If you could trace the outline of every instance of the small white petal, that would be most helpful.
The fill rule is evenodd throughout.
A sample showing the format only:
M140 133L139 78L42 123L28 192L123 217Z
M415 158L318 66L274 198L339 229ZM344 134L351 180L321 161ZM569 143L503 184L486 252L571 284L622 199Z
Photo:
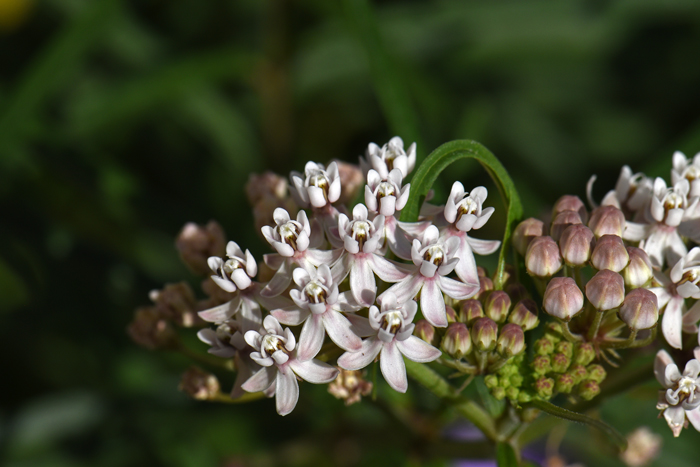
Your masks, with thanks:
M364 368L370 364L376 357L382 349L382 343L376 338L370 338L363 341L361 349L356 352L346 352L338 358L337 362L340 367L347 370L359 370Z
M445 294L454 299L459 300L463 300L471 297L477 294L481 286L478 284L468 284L443 276L436 279L439 283L440 288Z
M440 357L441 353L438 349L427 343L421 339L415 336L411 336L402 341L397 340L396 345L402 354L409 359L416 362L424 363L433 361Z
M332 341L342 349L348 351L360 351L362 344L362 340L353 332L351 322L338 312L333 310L330 310L323 315L323 325Z
M501 241L497 240L483 240L474 238L467 236L466 239L470 246L472 251L480 255L488 255L493 253L500 247Z
M436 280L426 280L421 290L420 304L423 315L429 323L436 327L446 327L447 325L446 308L445 307L444 298Z
M409 270L402 264L393 262L378 255L373 255L367 259L371 268L382 281L393 283L398 282L406 278L409 274Z
M297 381L293 371L287 367L283 367L278 373L276 381L276 406L278 414L283 416L292 412L297 403L299 394L298 382Z
M281 323L290 326L295 326L299 325L305 321L308 317L310 313L306 310L302 310L295 306L287 308L272 310L271 315L275 317Z
M368 306L374 303L377 289L374 274L367 259L362 257L356 257L354 262L350 271L350 286L353 296L357 302Z
M395 390L402 393L406 392L408 385L405 366L402 354L393 342L384 346L380 355L380 368L383 375L388 384Z
M266 297L274 297L282 293L289 285L292 279L290 271L291 266L286 260L280 267L272 278L260 292L261 296Z
M367 337L372 336L376 334L376 330L371 327L370 321L366 318L351 313L345 316L351 324L351 331L355 334L360 337Z
M198 312L198 315L204 320L208 322L219 324L223 323L232 317L238 309L240 302L240 297L236 296L234 299L221 305Z
M337 369L327 364L316 359L307 361L292 360L289 365L297 375L306 381L316 384L328 383L332 381L337 377L338 371Z
M680 297L674 297L669 302L666 307L662 322L662 332L668 343L673 347L678 349L682 349L681 333L682 335L682 315L683 299Z
M310 319L307 319L302 329L299 340L299 345L297 351L297 356L299 360L304 361L309 360L316 356L322 347L325 334L325 330L322 321L322 315L312 315Z
M259 392L269 387L274 381L277 374L277 369L274 367L264 367L251 376L241 387L244 390L248 392Z

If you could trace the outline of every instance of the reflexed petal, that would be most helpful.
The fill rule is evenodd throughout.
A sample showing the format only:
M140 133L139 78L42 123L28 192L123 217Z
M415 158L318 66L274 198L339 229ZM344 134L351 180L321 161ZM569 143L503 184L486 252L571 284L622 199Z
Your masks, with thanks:
M474 238L467 236L466 240L469 244L473 252L482 255L486 255L490 254L494 252L500 247L501 241L497 240L483 240Z
M423 315L428 322L434 326L439 327L446 327L447 323L446 310L443 296L436 280L427 280L422 287L420 300L421 308Z
M366 307L363 305L358 303L354 298L350 292L344 292L339 294L336 302L333 306L333 309L340 311L347 312L354 312Z
M376 295L376 281L372 270L367 259L359 256L356 257L350 273L350 286L353 297L359 302L368 306L373 303Z
M676 230L675 230L669 234L669 235L665 251L664 252L667 265L674 265L677 261L688 253L687 247Z
M373 254L366 259L368 261L371 268L382 281L394 283L398 282L406 278L409 274L405 265L393 262L378 255Z
M684 314L683 318L683 322L684 326L689 326L694 325L700 321L700 301L696 301L690 309Z
M390 292L394 294L398 302L401 303L406 302L414 298L420 290L425 280L420 274L417 275L409 276L401 282L397 283L392 286L380 296L380 298Z
M685 422L685 411L682 407L679 406L675 407L670 407L666 409L663 413L664 417L665 418L675 437L679 436L681 432Z
M290 271L291 266L287 260L280 267L270 281L265 286L260 293L262 297L274 297L281 294L289 285L292 279Z
M337 369L321 361L314 359L315 360L306 361L292 360L288 366L300 377L306 381L316 384L328 383L334 380L338 373Z
M700 407L697 408L689 411L686 411L686 415L688 419L693 426L697 431L700 431Z
M394 219L394 225L392 231L387 230L387 239L392 252L401 259L407 260L411 260L411 239L405 231L398 224L393 217L390 219Z
M441 353L438 349L427 343L421 339L415 336L411 336L402 341L397 340L395 344L403 355L407 358L413 361L423 363L430 362L440 357Z
M333 310L328 310L323 316L323 325L332 341L342 349L348 351L359 351L362 345L362 341L352 330L350 321L338 312Z
M239 320L241 324L241 329L245 331L259 329L260 325L262 322L262 313L258 302L245 295L241 297L241 302L239 314Z
M205 321L218 324L223 323L232 317L238 309L240 302L240 296L236 296L235 298L228 302L221 305L217 306L198 312L198 315Z
M291 326L295 326L299 325L306 320L309 315L310 314L308 310L302 310L295 306L286 308L273 310L270 313L281 323L285 325Z
M280 370L277 376L276 385L276 406L278 414L283 416L289 414L293 410L297 403L299 395L299 389L295 374L290 368L287 367Z
M247 379L245 383L241 385L242 389L248 392L257 392L262 391L270 386L275 379L277 372L277 368L273 366L274 367L264 367Z
M461 260L455 265L455 271L457 275L464 283L471 284L479 283L477 268L474 256L469 243L464 237L456 256Z
M346 352L338 358L337 362L340 367L347 370L359 370L369 365L376 357L382 349L382 343L375 337L363 341L361 349L356 352Z
M403 222L399 221L398 224L401 229L405 232L411 236L416 237L422 235L425 231L431 224L430 221L423 221L411 223L407 222Z
M405 393L408 385L404 361L401 353L395 344L391 343L384 346L380 355L380 368L383 375L388 384L395 390L399 392Z
M372 336L376 334L376 330L372 328L368 319L358 315L351 313L345 316L351 324L351 331L355 334L360 337L367 337Z
M667 341L672 347L680 349L682 348L681 333L682 335L682 315L683 299L680 297L673 297L666 306L662 321L662 332Z
M673 360L669 353L665 350L660 350L656 355L654 363L654 373L656 377L658 382L665 388L669 388L673 383L665 378L665 372L668 365L674 364Z
M442 276L434 280L439 281L440 289L447 295L453 299L462 300L472 297L479 291L480 285L478 284L467 284L447 277Z
M297 355L298 359L303 361L308 360L316 356L322 347L325 333L321 315L312 315L312 317L306 321L302 329L299 339L299 345L297 351Z
M283 256L276 253L271 253L263 255L264 263L268 266L273 270L277 270L287 259L287 258Z

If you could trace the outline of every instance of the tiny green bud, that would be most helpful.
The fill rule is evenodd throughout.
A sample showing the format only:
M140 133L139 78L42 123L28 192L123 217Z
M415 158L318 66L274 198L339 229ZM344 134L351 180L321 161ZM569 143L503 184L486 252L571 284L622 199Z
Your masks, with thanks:
M503 357L507 359L519 354L522 353L525 347L524 333L521 327L515 324L509 323L502 327L497 343L497 352Z
M534 348L537 355L548 355L554 352L554 345L550 339L546 337L543 337L534 342Z
M587 365L592 362L596 355L595 350L592 344L586 342L578 344L574 356L574 363L581 365Z
M543 399L547 399L551 398L555 384L554 380L550 378L542 377L536 381L534 385L538 396Z
M452 323L449 324L442 340L441 347L446 353L456 359L460 359L471 352L472 346L469 331L464 323Z
M573 345L571 342L565 341L560 341L556 346L556 351L561 353L565 355L569 358L571 358L573 353Z
M557 373L564 373L568 368L571 362L570 358L565 355L566 354L560 353L555 353L551 359L552 370Z
M588 373L586 369L583 365L577 364L579 365L574 365L569 369L568 374L570 374L574 380L575 384L577 384L587 378Z
M429 344L433 345L435 338L435 329L426 319L421 319L415 323L414 334Z
M511 300L507 293L500 290L490 292L485 301L485 315L499 323L505 322L511 307Z
M563 333L561 324L557 322L550 322L546 324L545 332L545 336L555 344L559 343L563 338Z
M534 358L532 363L532 367L535 373L539 375L544 375L552 370L550 356L540 355Z
M532 422L541 414L540 410L533 407L524 407L520 412L520 418L523 422L528 423ZM529 402L531 399L531 394L521 391L518 397L518 402L523 403ZM522 395L525 394L525 397ZM527 400L523 399L527 398Z
M482 305L480 301L475 299L469 299L462 301L460 309L459 320L464 323L470 325L477 319L485 316L484 311Z
M499 380L497 376L492 374L491 374L484 376L484 382L487 388L492 389L498 386L499 386Z
M518 388L514 387L508 387L506 390L506 394L508 398L508 399L517 401L520 391Z
M502 387L499 386L492 389L491 392L492 396L499 401L504 399L506 396L506 390Z
M498 326L494 321L489 318L484 317L478 319L473 323L471 331L471 338L477 350L484 352L493 350L496 346L497 340Z
M607 375L605 369L601 365L597 364L592 364L587 367L588 374L588 378L596 382L596 383L600 383L605 379Z
M504 365L498 370L498 374L502 376L507 377L511 375L516 374L518 370L516 366L512 364L509 363Z
M524 391L520 391L518 395L518 403L523 404L531 402L532 398L532 394L528 392Z
M523 376L518 373L511 375L509 379L510 381L511 386L517 387L521 387L524 379Z
M600 388L598 383L594 381L589 379L582 382L579 387L579 396L586 400L590 400L600 393Z
M558 392L567 394L571 392L575 384L574 378L569 374L563 374L558 376L556 384L556 389Z

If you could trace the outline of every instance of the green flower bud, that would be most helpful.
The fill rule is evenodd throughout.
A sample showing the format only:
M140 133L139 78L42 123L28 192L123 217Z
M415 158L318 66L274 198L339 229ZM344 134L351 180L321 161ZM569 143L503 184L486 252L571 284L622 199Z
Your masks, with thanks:
M534 386L538 396L543 399L547 399L551 398L554 389L555 383L553 379L544 377L540 377L535 383Z
M565 355L569 358L572 358L573 352L573 345L571 342L565 341L560 341L556 346L556 351Z
M560 353L555 353L551 358L552 371L559 373L564 373L568 368L571 362L570 358L565 355L566 354Z
M446 353L456 359L460 359L471 352L472 346L469 331L464 323L452 323L449 324L442 340L441 347Z
M434 344L435 336L435 329L426 319L421 319L415 323L415 326L413 334L417 336L426 342L432 345Z
M502 387L499 386L492 389L491 392L492 396L499 401L504 399L506 396L506 390Z
M546 324L545 333L545 337L550 340L554 344L556 344L562 340L563 340L563 333L561 324L557 322L550 322Z
M554 345L550 339L546 337L543 337L534 342L534 348L536 355L548 355L554 352Z
M589 379L584 381L580 384L578 392L579 392L579 396L585 400L590 400L600 393L600 388L598 383L594 381Z
M471 338L477 350L484 352L493 350L496 346L497 340L498 326L494 321L489 318L484 317L478 319L473 323L471 331Z
M540 355L534 358L532 363L532 367L534 371L537 375L544 375L552 370L551 364L551 360L549 356Z
M584 380L588 376L588 372L584 366L579 364L580 365L574 365L569 369L568 374L570 374L574 380L575 384L577 384Z
M492 374L491 374L484 376L484 382L487 388L492 389L498 386L499 386L499 380L497 376Z
M519 354L522 353L525 347L524 333L521 327L515 324L509 323L502 327L497 343L497 352L503 357L507 359Z
M520 412L520 418L523 422L528 423L532 422L541 414L541 410L531 407L524 407ZM518 397L518 402L523 403L530 402L531 398L531 394L521 391ZM523 400L523 394L525 394L525 398L528 400Z
M580 365L587 365L592 362L596 355L595 349L591 343L581 343L577 345L574 356L574 363Z
M521 387L523 383L524 379L523 376L518 373L511 375L509 379L510 381L511 386L517 387Z
M491 291L485 301L485 312L488 317L499 323L505 322L511 307L511 300L507 293L503 291Z
M544 224L541 220L533 218L528 218L519 223L513 232L512 239L513 244L521 256L525 256L528 246L534 238L542 236L544 233Z
M475 299L469 299L462 301L460 309L459 320L464 323L470 325L477 319L485 316L484 311L482 305L480 301Z
M594 381L597 383L601 383L605 379L607 374L605 370L601 365L597 364L592 364L587 367L588 377L589 379Z
M509 363L504 365L498 370L498 374L505 377L509 377L509 376L517 373L518 369L515 365Z
M518 395L518 401L520 404L524 404L528 403L532 401L532 394L528 392L524 391L520 391Z
M512 312L509 316L509 322L521 326L525 331L533 329L539 324L538 315L537 303L534 300L525 298L519 301L515 306Z
M563 374L558 376L555 388L558 392L567 394L571 392L575 384L574 378L569 374Z
M518 388L514 387L510 387L506 389L506 395L508 399L517 401L520 391Z

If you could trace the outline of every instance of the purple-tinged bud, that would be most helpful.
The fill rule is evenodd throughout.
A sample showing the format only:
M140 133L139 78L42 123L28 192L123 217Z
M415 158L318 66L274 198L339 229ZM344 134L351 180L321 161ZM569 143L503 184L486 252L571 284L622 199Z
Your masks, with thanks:
M544 355L539 355L535 357L532 363L532 367L535 374L539 375L543 375L552 371L551 363L551 357Z
M565 341L560 341L556 346L556 351L565 355L569 358L572 358L573 354L573 345L571 342Z
M518 282L512 282L507 284L505 288L506 292L513 302L518 302L529 297L529 294L525 286Z
M587 367L588 378L596 382L596 383L600 383L606 378L607 374L605 370L601 365L597 364L592 364Z
M625 226L625 217L622 211L616 207L608 205L597 207L592 212L588 225L595 235L597 239L604 235L616 235L620 237L622 236Z
M562 266L562 260L557 243L550 236L541 236L532 240L527 250L525 257L526 268L529 274L539 277L549 277L555 274Z
M507 284L511 283L511 281L515 279L516 273L514 266L512 264L506 263L504 267L502 278L502 283Z
M525 349L524 333L521 327L515 324L507 324L501 329L497 344L497 352L502 356L507 359L519 354Z
M629 264L623 269L621 273L627 286L631 288L638 288L647 284L653 278L653 269L648 254L642 249L634 247L627 247L627 251L629 255Z
M520 255L524 256L525 255L529 245L534 238L544 235L545 231L544 223L541 220L533 218L528 218L519 223L513 232L512 239L513 244Z
M479 278L484 277L488 277L488 273L486 269L485 268L481 266L477 266L477 275Z
M613 309L619 307L623 302L625 295L624 281L621 275L608 269L604 269L595 274L588 282L585 287L586 296L591 304L599 311L604 311Z
M543 337L534 342L534 348L536 355L549 355L553 353L554 349L554 345L550 339Z
M467 299L462 302L460 308L459 321L463 322L470 325L477 319L481 318L485 316L484 311L482 305L480 301L475 299Z
M492 279L485 276L479 277L480 289L475 297L480 298L490 291L494 289L494 285Z
M515 306L512 312L509 316L509 322L519 325L526 331L533 329L539 324L538 315L538 311L536 301L527 298L519 301Z
M220 225L215 221L211 221L204 226L200 226L194 223L187 223L179 233L175 243L181 259L191 270L198 274L203 275L210 273L210 269L206 260L211 256L222 256L225 252L226 243L224 231Z
M148 349L166 349L175 348L178 344L178 338L176 333L169 322L157 308L153 307L143 307L137 309L133 320L127 329L128 333L134 342Z
M571 392L575 384L574 378L569 374L563 374L558 376L555 387L558 392L567 394Z
M561 212L566 211L574 211L578 213L581 219L585 221L587 217L587 211L585 205L582 200L578 197L573 195L565 195L558 199L554 206L553 213L555 215Z
M555 353L551 358L551 362L552 370L557 373L564 373L568 368L571 362L570 358L562 353Z
M486 317L477 319L473 324L471 331L471 338L477 350L484 352L493 350L497 344L498 324L489 318Z
M472 346L468 329L463 323L451 323L448 327L442 340L441 347L446 353L456 359L460 359L471 352Z
M340 196L336 203L343 205L347 205L352 202L357 198L358 194L363 188L365 184L365 177L360 167L356 165L344 162L338 160L334 160L338 167L338 172L342 188Z
M550 315L566 321L568 321L582 310L584 302L583 294L578 287L573 279L569 277L558 277L551 279L544 293L543 306L544 310Z
M336 398L344 400L345 405L348 406L361 401L362 396L367 396L372 392L373 383L365 380L364 375L362 370L346 370L339 367L339 373L335 380L328 385L328 392Z
M534 386L538 396L543 399L547 399L551 398L555 384L554 380L550 378L542 377L535 382Z
M489 374L484 377L484 381L485 385L488 389L492 389L498 386L499 386L499 380L497 376L493 374Z
M502 323L506 321L511 305L511 300L507 293L503 291L492 291L485 300L485 314L498 323Z
M552 222L550 230L550 235L555 241L559 241L564 230L573 225L582 225L582 220L579 214L574 211L562 211L556 215Z
M509 400L513 401L517 401L518 396L520 392L520 390L516 387L510 387L506 389L506 395Z
M450 306L446 306L446 315L448 323L454 323L458 321L456 312L455 312L454 308Z
M574 380L576 385L582 381L587 377L588 373L586 369L583 365L577 364L579 365L574 365L569 369L568 374L570 374Z
M621 237L614 235L603 235L598 240L591 255L591 262L594 267L599 270L608 269L615 272L619 272L629 264L629 255Z
M506 395L506 391L504 387L499 386L494 388L491 392L492 396L497 400L501 400L505 399Z
M652 292L646 289L638 288L628 293L619 311L620 319L628 325L633 330L640 330L649 329L655 326L659 318L658 301L657 296Z
M563 231L559 240L559 244L561 255L564 260L568 265L575 266L581 266L585 264L589 261L595 242L595 238L593 233L587 226L580 224L576 224L568 227Z
M578 344L574 354L574 363L578 365L587 365L594 360L596 354L594 346L590 343L585 342Z
M426 319L421 319L415 323L415 326L413 334L417 336L429 344L433 345L435 338L435 329Z
M589 379L582 382L579 387L579 396L585 400L590 400L596 396L600 393L600 388L597 382Z
M196 367L192 366L184 373L179 386L179 389L187 394L194 399L199 400L209 400L217 396L220 391L220 385L218 380L215 375L206 372Z

